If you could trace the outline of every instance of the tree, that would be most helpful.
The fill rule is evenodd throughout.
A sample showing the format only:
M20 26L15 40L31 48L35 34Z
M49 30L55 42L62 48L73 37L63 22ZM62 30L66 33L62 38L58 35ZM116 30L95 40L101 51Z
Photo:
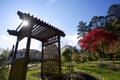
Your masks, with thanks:
M80 21L78 27L77 25L78 30L77 28L78 34L78 38L85 36L85 35L90 29L86 24L85 22Z
M80 55L76 53L73 53L72 56L72 60L76 62L77 63L81 62L80 61Z
M70 62L71 60L72 62L72 51L70 51L67 47L62 53L63 58L64 56L64 61Z
M114 4L110 6L107 12L108 17L109 16L113 15L118 16L120 16L120 4Z
M120 34L120 4L114 4L110 6L107 12L106 21L105 29L112 32L113 33L115 33Z
M113 41L109 46L106 51L108 53L120 53L120 40L116 40L118 41Z
M94 29L94 27L103 27L101 28L105 27L106 23L110 22L108 21L110 20L120 16L120 4L115 4L111 5L108 9L107 14L106 16L93 16L93 17L89 23L89 25L88 26L92 28L90 29Z
M108 47L106 51L108 53L119 53L120 51L120 17L117 17L110 19L107 21L105 26L104 29L116 35L116 40L111 43Z
M74 46L73 48L73 52L76 53L80 54L79 53L79 49L78 48Z
M102 28L108 31L117 35L119 36L117 37L120 37L119 33L120 35L120 17L116 17L112 19L109 19L106 23L104 28Z
M104 51L105 47L109 44L114 40L115 35L106 31L102 29L94 28L96 29L94 29L87 34L87 35L82 38L84 39L80 39L78 43L81 48L83 49L87 49L91 51L96 51L98 53L101 60L102 62L102 55L100 55L104 53Z
M89 23L89 25L85 25L87 24L82 21L79 23L78 28L78 38L81 37L85 38L83 37L89 34L87 33L91 32L90 31L95 29L96 28L102 29L108 32L109 33L114 34L114 38L116 38L115 41L112 42L111 45L107 46L109 48L105 48L107 49L105 50L107 54L109 51L110 50L114 50L111 52L119 52L120 48L119 49L120 44L119 46L120 42L120 4L115 4L111 5L108 9L107 15L105 16L93 16L93 17ZM108 42L109 44L109 40L104 40L104 38L102 43L98 43L102 45L101 47L105 46ZM95 49L93 50L101 51L102 50L104 52L105 47L100 50L99 49L99 47L98 47ZM90 49L87 49L89 54L90 56L91 54L89 52ZM87 48L83 48L81 49L85 49ZM89 42L91 40L90 38ZM93 44L94 45L97 43ZM86 44L88 44L87 42Z
M50 44L52 45L48 45L44 47L44 57L48 58L49 56L50 58L53 57L55 58L59 56L58 52L58 48L56 44Z
M80 21L78 26L76 27L78 27L77 32L78 30L78 35L77 33L78 36L78 40L80 37L84 37L91 29L91 26L89 26L93 24L86 25L86 23L81 21ZM91 60L92 60L91 57L91 56L90 52L88 50L89 53L88 53ZM91 23L92 23L92 22L91 21Z
M89 25L87 25L93 29L96 27L104 27L105 26L105 22L106 18L105 20L106 17L102 16L93 16L93 17L89 23Z
M64 45L62 48L62 50L66 49L66 48L70 50L72 52L74 52L74 47L70 45Z
M8 77L8 59L7 61L9 52L8 50L4 50L2 54L0 56L0 79L3 80L7 80L6 74Z

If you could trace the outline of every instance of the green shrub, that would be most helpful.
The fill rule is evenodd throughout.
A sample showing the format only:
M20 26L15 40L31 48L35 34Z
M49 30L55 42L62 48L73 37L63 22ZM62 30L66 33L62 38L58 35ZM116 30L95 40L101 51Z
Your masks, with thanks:
M2 55L0 55L0 80L7 80L8 75L8 71L7 60L6 56Z
M101 63L103 64L100 63L96 65L98 66L96 67L101 68L107 68L109 66L107 64Z
M87 57L82 57L81 60L82 64L83 63L87 61Z

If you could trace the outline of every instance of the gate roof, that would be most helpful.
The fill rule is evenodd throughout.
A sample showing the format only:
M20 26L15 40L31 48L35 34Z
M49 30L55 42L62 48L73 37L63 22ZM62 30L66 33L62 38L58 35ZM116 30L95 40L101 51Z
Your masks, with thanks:
M59 36L65 37L63 36L65 36L64 32L47 23L42 20L35 18L32 14L31 16L28 12L28 14L20 12L19 10L17 13L20 19L22 19L24 21L25 20L29 22L29 25L27 26L20 26L22 27L18 30L8 30L8 33L11 35L18 36L18 37L20 40L23 39L23 38L28 36L30 31L31 31L31 38L38 39L36 40L43 41L52 37Z

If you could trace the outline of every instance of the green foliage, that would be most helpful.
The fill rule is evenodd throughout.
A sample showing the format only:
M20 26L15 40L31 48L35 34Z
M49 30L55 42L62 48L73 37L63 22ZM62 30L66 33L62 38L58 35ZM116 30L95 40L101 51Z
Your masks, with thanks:
M4 50L2 54L0 56L0 80L7 80L8 78L9 69L8 62L8 57L10 52L7 48L7 50Z
M88 26L92 28L96 27L100 27L99 28L104 26L105 22L105 17L103 16L93 16L91 20L92 21L90 21Z
M82 58L80 59L83 64L85 62L89 59L87 57L83 56L84 57L80 57Z
M5 75L8 75L8 68L7 61L7 57L3 55L0 55L0 79L3 80L7 80L7 76Z
M120 15L120 4L115 4L111 5L108 9L107 14L109 16L113 15L117 16Z
M80 58L79 54L74 53L73 55L72 53L72 60L76 62L77 63L79 63L81 61Z
M78 38L85 36L88 31L90 31L90 27L86 25L86 23L82 21L80 21L78 27L77 25L78 30L77 28L78 36Z
M70 51L67 47L62 53L62 55L64 59L64 61L68 62L72 61L72 53L73 55L72 51Z
M11 50L7 49L8 50L4 50L2 55L7 58L8 58L9 54L10 54Z

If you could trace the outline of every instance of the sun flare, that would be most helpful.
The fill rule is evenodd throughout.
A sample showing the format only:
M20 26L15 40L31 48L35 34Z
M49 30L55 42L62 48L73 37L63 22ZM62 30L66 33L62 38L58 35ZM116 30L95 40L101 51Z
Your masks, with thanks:
M24 21L23 24L23 26L27 26L29 24L28 21Z

